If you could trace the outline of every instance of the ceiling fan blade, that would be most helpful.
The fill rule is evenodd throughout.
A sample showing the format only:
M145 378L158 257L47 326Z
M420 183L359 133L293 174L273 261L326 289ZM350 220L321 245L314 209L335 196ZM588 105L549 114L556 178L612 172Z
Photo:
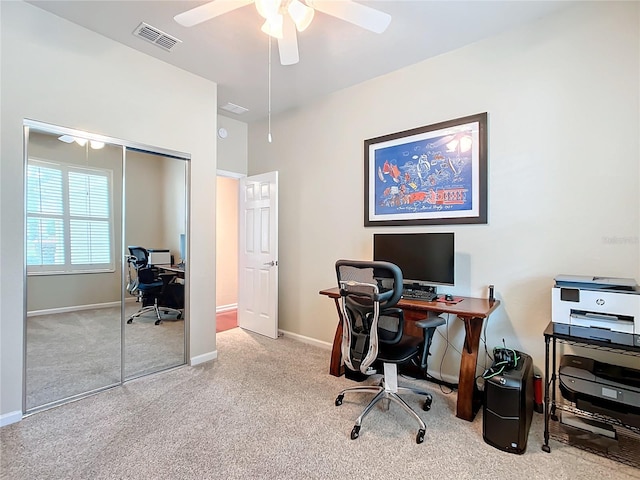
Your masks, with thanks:
M190 27L206 21L231 11L242 7L253 2L253 0L213 0L209 2L174 16L174 20L181 25L186 27Z
M283 38L278 39L278 43L280 59L281 64L286 66L296 64L299 62L299 55L297 37L296 28L294 23L289 16L285 16L283 24Z
M326 14L333 16L361 27L376 33L380 33L384 32L390 23L392 17L388 14L379 10L348 0L339 1L331 0L306 0L307 5Z

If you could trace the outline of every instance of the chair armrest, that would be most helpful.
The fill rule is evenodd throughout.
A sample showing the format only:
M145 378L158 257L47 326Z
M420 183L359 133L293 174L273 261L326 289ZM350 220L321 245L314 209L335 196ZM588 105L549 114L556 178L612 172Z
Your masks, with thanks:
M415 323L416 326L423 329L434 328L445 324L446 320L438 315L433 317L417 321Z

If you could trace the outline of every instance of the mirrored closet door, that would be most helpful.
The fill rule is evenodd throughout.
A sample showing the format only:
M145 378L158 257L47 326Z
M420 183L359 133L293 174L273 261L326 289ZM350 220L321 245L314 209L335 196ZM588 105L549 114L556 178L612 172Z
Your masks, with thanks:
M23 410L27 414L121 384L127 379L185 364L186 283L184 277L188 223L187 188L188 158L149 148L133 148L120 140L25 120L25 357ZM139 281L128 247L133 245L168 253L153 270L157 280L161 275L171 279L169 287L147 291L144 295L133 285ZM172 299L179 301L165 311L166 299L160 294L172 289ZM127 321L145 306L159 304L159 320L155 308Z
M151 152L128 148L125 154L125 248L130 256L127 266L127 281L125 287L125 316L127 320L124 337L125 353L125 380L185 363L185 332L183 314L183 306L185 294L184 275L186 251L185 233L187 228L186 209L186 161ZM153 307L153 298L145 299L142 282L144 274L136 270L136 258L131 257L131 247L141 247L139 251L146 251L148 256L147 263L154 272L153 279L157 281L160 277L164 294L157 311ZM131 287L137 283L138 289Z

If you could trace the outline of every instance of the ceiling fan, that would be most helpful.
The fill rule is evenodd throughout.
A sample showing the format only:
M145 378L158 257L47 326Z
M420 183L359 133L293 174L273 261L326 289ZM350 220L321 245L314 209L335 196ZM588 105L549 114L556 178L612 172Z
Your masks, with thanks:
M265 20L262 31L278 40L280 59L282 65L292 65L298 63L299 59L297 36L296 30L301 32L308 27L316 10L356 25L376 33L381 33L385 31L391 20L391 16L386 13L350 0L212 0L212 1L179 14L173 18L176 22L186 27L193 26L242 7L251 3L255 3L257 11Z

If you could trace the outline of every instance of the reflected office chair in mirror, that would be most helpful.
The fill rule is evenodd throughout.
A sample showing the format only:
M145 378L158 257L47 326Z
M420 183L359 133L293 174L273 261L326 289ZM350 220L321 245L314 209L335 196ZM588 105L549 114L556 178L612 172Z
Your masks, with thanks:
M335 265L340 293L340 303L343 326L343 334L341 347L345 368L364 375L378 373L374 367L382 367L384 374L378 385L366 385L347 388L340 392L335 401L336 406L342 405L345 394L354 393L372 393L376 394L358 418L351 432L351 439L358 439L363 420L375 405L382 400L386 400L388 405L397 404L416 420L419 426L416 441L420 445L424 440L426 426L422 419L398 394L410 393L424 396L423 410L427 411L431 408L432 396L424 390L398 386L397 377L397 366L420 356L423 338L404 335L404 316L402 310L396 306L402 295L402 274L399 267L389 262L374 261L338 260Z
M136 270L136 280L129 280L129 293L136 295L142 304L142 308L128 318L127 323L131 324L133 319L152 311L156 317L155 325L159 325L162 320L161 312L165 314L175 314L178 320L182 318L183 299L177 289L183 289L183 285L173 285L173 281L177 275L173 273L160 273L158 269L148 264L148 252L145 248L137 246L129 246L128 264Z

